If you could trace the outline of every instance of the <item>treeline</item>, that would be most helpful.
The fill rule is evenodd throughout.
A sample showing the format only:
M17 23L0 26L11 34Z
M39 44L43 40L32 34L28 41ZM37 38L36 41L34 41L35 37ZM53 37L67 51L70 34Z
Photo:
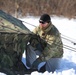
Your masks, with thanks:
M44 13L48 13L50 15L58 15L58 16L62 15L66 17L73 18L71 17L75 18L76 14L76 0L0 0L0 9L5 11L6 12L10 14L18 17L19 16L26 16L27 15L38 16Z

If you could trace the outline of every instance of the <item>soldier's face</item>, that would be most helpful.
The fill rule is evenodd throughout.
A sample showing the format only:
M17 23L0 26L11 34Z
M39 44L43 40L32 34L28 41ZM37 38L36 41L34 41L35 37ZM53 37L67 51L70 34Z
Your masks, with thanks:
M41 23L40 21L40 28L43 30L47 28L48 27L48 23L47 22Z

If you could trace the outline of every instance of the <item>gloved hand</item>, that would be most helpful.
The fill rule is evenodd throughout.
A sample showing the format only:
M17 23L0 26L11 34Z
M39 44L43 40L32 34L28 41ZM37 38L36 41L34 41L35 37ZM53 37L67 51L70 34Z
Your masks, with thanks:
M47 42L45 40L41 39L39 35L34 34L30 34L32 35L29 37L31 37L29 42L30 42L31 45L38 50L40 50L42 52L47 45Z
M38 66L41 62L39 58L37 58L33 63L31 69L38 69Z
M39 42L40 41L40 37L39 36L35 34L31 34L30 39L29 41L32 46L35 47L36 47L36 46Z
M32 65L32 68L30 69L36 70L40 72L45 72L46 70L45 65L46 67L46 62L42 62L38 59L40 58L36 59Z
M40 43L39 42L36 46L36 49L41 52L43 51L43 49Z
M41 62L38 66L38 71L44 68L42 67L45 67L46 63L47 62Z
M45 72L46 70L46 62L41 62L38 66L38 72Z

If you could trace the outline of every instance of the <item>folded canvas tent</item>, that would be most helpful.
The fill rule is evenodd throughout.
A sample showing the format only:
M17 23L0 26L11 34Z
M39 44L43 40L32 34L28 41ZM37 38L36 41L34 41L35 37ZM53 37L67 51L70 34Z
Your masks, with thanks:
M18 61L21 61L22 55L24 51L24 50L26 47L27 42L29 39L29 34L33 33L24 25L23 25L22 21L19 20L6 13L1 10L0 11L0 71L8 72L9 74L10 75L16 75L14 74L13 74L14 72L11 73L10 67L11 68L12 67L16 67L14 69L20 70L21 68L22 67L17 64L22 64ZM24 75L22 73L24 72L22 72L21 75ZM23 66L22 69L24 70Z

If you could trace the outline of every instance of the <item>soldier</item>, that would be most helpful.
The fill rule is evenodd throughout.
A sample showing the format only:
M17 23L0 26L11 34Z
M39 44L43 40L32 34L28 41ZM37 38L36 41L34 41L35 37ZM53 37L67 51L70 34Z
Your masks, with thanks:
M27 66L31 67L33 69L38 69L39 70L43 67L39 65L42 65L42 62L44 66L45 64L45 69L50 72L52 71L53 72L58 68L60 59L62 58L63 54L63 45L60 34L57 28L52 24L50 16L47 14L43 14L40 18L39 22L39 26L35 28L33 32L36 34L40 36L40 38L41 38L47 42L47 46L46 44L45 47L40 46L36 44L36 45L34 44L38 42L34 40L33 42L33 39L31 45L34 47L29 46L29 49L27 51L27 60L26 58L27 62ZM38 59L37 57L36 59L36 55L39 55ZM37 48L38 49L35 49L35 45Z

